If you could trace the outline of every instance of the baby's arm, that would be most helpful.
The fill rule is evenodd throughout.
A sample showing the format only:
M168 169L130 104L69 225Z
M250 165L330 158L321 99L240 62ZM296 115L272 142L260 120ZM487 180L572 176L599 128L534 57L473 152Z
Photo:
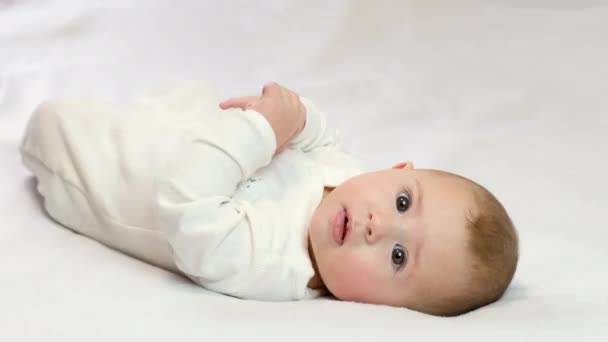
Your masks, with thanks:
M251 227L247 215L248 204L233 198L239 184L253 175L256 170L270 163L276 148L275 135L267 120L259 112L233 110L218 116L215 122L206 121L189 128L186 142L158 184L157 203L162 227L173 250L175 264L183 272L196 282L213 290L237 296L250 296L243 293L234 277L246 273L252 258Z
M280 300L291 299L292 288L274 289L256 283L254 274L259 273L260 262L267 259L266 251L256 247L253 234L256 223L265 224L256 219L248 202L235 196L239 184L250 177L259 169L270 163L273 155L293 137L301 132L305 123L305 111L295 94L275 84L269 84L253 108L235 106L245 110L229 110L214 117L216 122L207 121L189 128L185 144L158 185L157 203L162 225L173 251L176 266L194 281L209 289L239 297Z
M306 124L302 132L290 142L289 148L299 149L305 152L313 151L322 148L335 146L339 144L339 140L336 131L328 126L326 117L309 99L302 97L300 98L306 109Z

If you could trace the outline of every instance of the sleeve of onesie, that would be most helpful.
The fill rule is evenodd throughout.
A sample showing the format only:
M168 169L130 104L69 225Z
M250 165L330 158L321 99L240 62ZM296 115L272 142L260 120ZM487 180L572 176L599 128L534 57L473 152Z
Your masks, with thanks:
M252 262L252 228L245 212L247 204L233 198L239 184L248 178L258 169L270 163L276 147L275 136L271 126L262 115L254 111L229 110L213 119L189 128L186 140L176 157L169 165L163 178L159 180L156 200L162 227L172 248L176 266L193 280L203 286L219 292L237 296L244 296L235 284L241 275L246 274Z
M312 101L304 97L299 97L306 109L307 115L305 127L301 133L289 144L289 148L298 149L304 152L309 152L319 148L335 146L339 145L339 138L336 131L328 126L326 117L314 104Z

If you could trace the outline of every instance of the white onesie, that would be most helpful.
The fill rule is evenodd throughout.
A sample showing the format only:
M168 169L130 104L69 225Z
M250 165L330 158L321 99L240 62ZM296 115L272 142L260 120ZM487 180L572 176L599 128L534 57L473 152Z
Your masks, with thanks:
M343 150L334 131L328 128L325 117L307 99L302 99L307 109L307 121L303 132L281 153L273 157L276 142L272 128L262 115L254 111L220 110L217 101L201 83L189 83L160 95L140 100L123 111L116 111L101 103L90 101L63 101L47 102L40 106L30 120L21 148L24 163L36 176L47 212L55 219L71 229L131 255L161 267L182 273L205 288L237 297L264 300L294 300L314 297L320 294L306 286L314 273L307 249L309 222L322 197L324 186L335 186L362 171L360 165Z

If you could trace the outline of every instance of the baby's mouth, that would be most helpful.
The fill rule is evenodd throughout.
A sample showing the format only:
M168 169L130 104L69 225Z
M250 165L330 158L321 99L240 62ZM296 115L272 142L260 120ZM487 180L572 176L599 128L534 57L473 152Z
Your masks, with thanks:
M347 213L344 222L343 234L342 238L342 242L344 242L349 231L348 226L348 215Z
M333 238L337 244L341 246L344 242L347 236L349 231L348 221L348 215L346 209L341 209L336 215L334 219L332 232Z

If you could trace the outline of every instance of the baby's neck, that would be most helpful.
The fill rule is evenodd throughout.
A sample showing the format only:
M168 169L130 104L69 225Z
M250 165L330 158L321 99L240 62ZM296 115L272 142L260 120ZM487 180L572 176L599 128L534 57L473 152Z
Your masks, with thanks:
M312 289L322 289L326 288L318 270L316 259L314 253L311 242L309 236L308 241L308 251L312 264L314 271L314 276L309 280L308 287ZM322 200L334 189L326 187L324 189Z

